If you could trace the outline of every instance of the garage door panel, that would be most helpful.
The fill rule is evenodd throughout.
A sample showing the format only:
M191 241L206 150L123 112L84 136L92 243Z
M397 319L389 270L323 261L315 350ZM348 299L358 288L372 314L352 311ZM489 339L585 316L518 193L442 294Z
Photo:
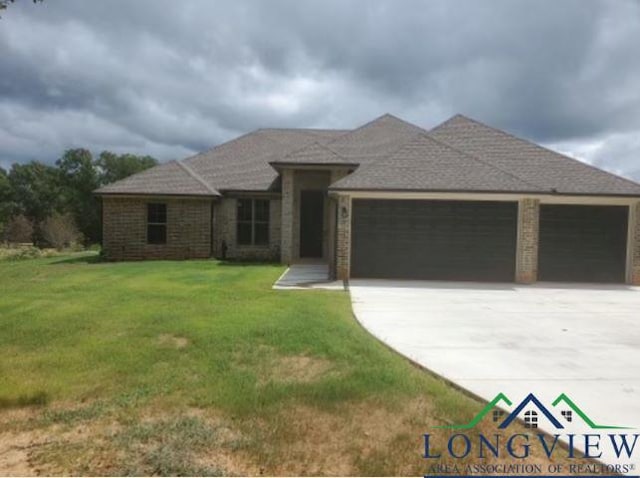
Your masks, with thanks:
M596 282L624 282L625 278L627 239L628 207L622 206L542 205L540 211L539 280L549 281Z
M352 277L377 277L450 280L479 280L512 281L515 273L516 228L517 220L517 204L502 202L372 200L353 200L352 252Z

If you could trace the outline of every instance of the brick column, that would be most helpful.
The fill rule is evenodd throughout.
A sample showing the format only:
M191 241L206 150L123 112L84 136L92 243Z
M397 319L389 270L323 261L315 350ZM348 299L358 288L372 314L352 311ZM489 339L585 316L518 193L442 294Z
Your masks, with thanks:
M281 215L281 262L285 264L290 264L293 257L293 223L294 201L294 170L286 169L282 171L281 178L282 190Z
M350 196L339 196L337 203L338 210L337 213L337 234L336 257L336 275L338 280L348 280L350 274L351 224L352 202Z
M630 264L629 282L634 285L640 285L640 202L637 202L630 206L630 223L629 221L630 233L629 238L631 242L630 245Z
M517 243L516 274L515 280L519 283L533 283L537 281L538 265L539 223L539 200L530 198L526 198L519 201L518 220Z

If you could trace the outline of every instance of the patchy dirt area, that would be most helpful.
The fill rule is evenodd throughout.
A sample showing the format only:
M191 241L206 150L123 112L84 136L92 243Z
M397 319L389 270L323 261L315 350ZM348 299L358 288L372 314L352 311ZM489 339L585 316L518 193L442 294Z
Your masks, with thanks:
M158 338L157 342L161 346L165 347L169 347L179 349L183 349L189 345L189 341L187 338L170 334L161 334Z
M29 456L29 449L42 443L42 437L38 436L34 433L27 432L23 433L10 433L0 433L0 473L4 476L30 476L38 474L38 470L30 463Z
M86 405L81 410L56 407L54 411L45 409L3 410L0 415L0 475L15 476L56 475L200 475L208 476L231 475L303 475L364 475L413 476L427 473L427 464L422 457L422 435L436 419L432 403L425 397L392 406L367 402L355 402L336 409L323 409L300 405L291 406L269 416L246 418L229 417L214 410L194 408L167 411L148 407L123 414L117 411L100 414L85 412L96 408L95 404ZM550 460L543 456L531 456L526 463L546 465ZM490 435L494 430L486 422L475 431ZM488 458L483 463L507 463L508 459ZM467 464L463 459L458 465Z

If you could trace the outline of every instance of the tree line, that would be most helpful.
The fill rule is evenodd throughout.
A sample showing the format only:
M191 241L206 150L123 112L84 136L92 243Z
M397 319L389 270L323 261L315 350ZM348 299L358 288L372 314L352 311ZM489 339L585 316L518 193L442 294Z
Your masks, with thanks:
M88 149L69 149L51 166L35 160L26 164L13 164L9 171L0 168L0 242L31 242L40 247L56 247L72 242L81 243L85 246L101 242L102 231L100 200L92 194L95 189L156 165L158 161L152 157L129 154L116 154L105 150L96 159Z

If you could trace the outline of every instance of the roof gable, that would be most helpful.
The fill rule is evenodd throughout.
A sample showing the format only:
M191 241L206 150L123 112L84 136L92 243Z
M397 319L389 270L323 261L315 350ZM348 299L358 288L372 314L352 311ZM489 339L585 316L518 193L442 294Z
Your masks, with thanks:
M426 133L423 129L389 114L386 114L352 131L341 136L326 144L330 149L348 161L355 162L364 162L376 160L387 155L415 137L419 133Z

